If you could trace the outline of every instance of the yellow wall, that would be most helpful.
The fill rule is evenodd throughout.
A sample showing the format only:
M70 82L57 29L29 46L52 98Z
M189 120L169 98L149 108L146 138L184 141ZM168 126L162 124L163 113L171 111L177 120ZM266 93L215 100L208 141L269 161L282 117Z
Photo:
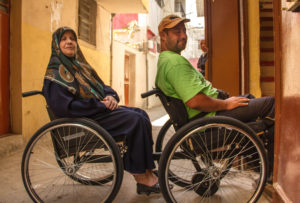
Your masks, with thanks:
M260 78L260 34L259 29L260 31L259 12L259 0L248 0L248 4L249 34L249 60L250 78L249 76L250 82L250 93L251 93L257 97L261 97Z
M16 63L11 68L20 72L22 78L20 91L41 90L43 83L43 77L50 58L51 50L51 42L52 32L61 26L68 26L77 31L78 18L77 14L78 10L78 1L70 0L48 0L42 1L30 0L22 1L21 11L22 15L21 20L21 40L19 45L21 56L17 59L22 59L18 68ZM98 5L98 13L96 21L97 25L97 33L96 46L91 45L83 41L79 40L79 44L87 60L96 70L105 83L109 84L110 74L110 21L111 15ZM22 113L17 113L18 108L11 109L15 118L22 117L22 135L27 139L39 128L49 120L45 107L45 102L43 98L39 96L21 99L20 93L14 93L11 98L19 99L19 106L22 106ZM17 28L12 27L12 33L16 33ZM13 55L11 61L15 60ZM17 6L13 4L11 6Z
M80 45L81 49L84 54L86 59L89 63L97 72L100 77L104 82L105 84L110 85L109 83L110 75L110 53L105 52L88 48Z
M23 22L22 25L22 71L22 92L34 90L42 90L43 77L46 68L50 57L50 50L49 46L51 39L51 33L47 31L34 26ZM22 98L22 133L25 137L27 139L40 127L44 124L49 121L46 111L44 98L40 96L34 96L36 97Z
M146 10L149 11L149 0L142 0L142 2Z

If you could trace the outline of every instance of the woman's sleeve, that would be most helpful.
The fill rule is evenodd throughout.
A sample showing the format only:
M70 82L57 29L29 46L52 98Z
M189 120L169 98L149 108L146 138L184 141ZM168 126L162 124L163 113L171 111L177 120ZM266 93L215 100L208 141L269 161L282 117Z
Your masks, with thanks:
M44 94L46 100L48 105L55 115L59 117L89 117L97 114L106 112L108 110L104 104L95 98L83 99L76 98L74 95L63 87L49 80L44 80L43 94Z
M113 96L117 101L118 103L120 101L119 97L117 93L118 92L116 92L109 86L104 85L104 89L105 95L109 96Z

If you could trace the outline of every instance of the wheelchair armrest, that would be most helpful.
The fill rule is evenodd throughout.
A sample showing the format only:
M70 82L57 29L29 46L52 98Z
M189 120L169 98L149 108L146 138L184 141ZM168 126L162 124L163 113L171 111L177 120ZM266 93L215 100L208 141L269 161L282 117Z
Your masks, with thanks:
M22 93L22 97L26 97L41 94L39 95L43 95L42 91L38 91L34 90L36 91L32 91L24 92Z
M154 94L157 94L161 91L157 88L155 88L151 90L143 93L141 95L142 98L145 98L150 96Z

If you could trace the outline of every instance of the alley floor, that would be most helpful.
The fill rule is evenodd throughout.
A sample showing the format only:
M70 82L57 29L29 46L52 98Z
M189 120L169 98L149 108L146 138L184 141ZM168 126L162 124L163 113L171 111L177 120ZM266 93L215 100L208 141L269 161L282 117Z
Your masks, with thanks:
M21 159L23 151L25 146L22 142L22 135L14 135L14 144L9 144L8 137L4 138L0 138L0 148L2 149L10 147L6 145L13 146L9 148L10 153L5 154L4 151L0 157L0 203L23 203L32 202L25 190L22 180L21 175ZM119 192L117 196L114 201L116 203L154 203L165 202L161 194L147 196L145 195L138 195L136 192L136 184L133 178L129 173L125 172L123 181ZM153 126L153 136L155 141L158 132L160 127L157 123L158 119L164 116L165 112L162 107L156 107L145 111L147 111L149 115L151 120L157 122ZM259 202L267 203L271 202L271 197L270 190L266 189Z

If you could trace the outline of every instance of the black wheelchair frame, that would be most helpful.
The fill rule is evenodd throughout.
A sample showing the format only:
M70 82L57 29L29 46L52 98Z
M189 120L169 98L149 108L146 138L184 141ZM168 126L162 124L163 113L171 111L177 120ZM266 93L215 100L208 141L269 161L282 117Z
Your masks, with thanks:
M263 135L262 129L255 129L259 134L247 125L234 119L219 116L209 117L202 115L198 118L189 120L183 103L179 100L165 95L156 88L148 92L141 94L142 98L154 95L158 96L170 118L164 125L159 132L155 147L156 151L153 156L159 163L159 182L164 199L169 202L256 202L260 197L267 179L268 164L266 151L261 140L256 134ZM95 122L86 118L62 118L56 119L49 108L47 108L51 121L39 129L30 139L24 151L21 167L23 182L27 192L34 202L62 201L85 202L112 202L119 190L123 179L123 171L122 154L126 152L126 145L122 142L117 142L104 129ZM22 93L23 97L41 94L40 90ZM176 130L171 133L170 139L166 136L172 127ZM117 141L122 141L123 137Z

